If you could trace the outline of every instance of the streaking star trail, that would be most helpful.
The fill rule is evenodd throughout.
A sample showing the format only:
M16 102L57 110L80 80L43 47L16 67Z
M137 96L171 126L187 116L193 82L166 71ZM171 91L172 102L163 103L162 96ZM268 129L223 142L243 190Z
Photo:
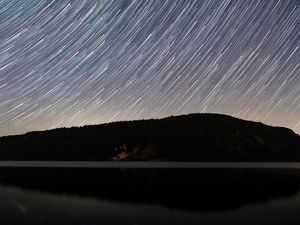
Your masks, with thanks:
M244 119L259 121L276 126L287 126L300 134L300 2L296 0L244 0L238 1L230 0L202 1L188 0L184 1L98 0L69 1L43 0L0 0L0 136L23 133L28 131L103 123L112 121L154 118L191 113L206 112L227 114Z

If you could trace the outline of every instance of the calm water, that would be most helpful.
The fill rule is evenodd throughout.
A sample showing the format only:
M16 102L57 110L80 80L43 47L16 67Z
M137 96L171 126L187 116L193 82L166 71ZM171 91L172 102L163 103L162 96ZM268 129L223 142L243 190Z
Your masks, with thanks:
M19 167L52 168L171 168L210 168L249 168L258 168L289 169L300 169L300 163L278 162L164 162L154 161L150 162L138 161L118 161L114 162L108 161L48 161L0 161L0 167Z
M62 162L55 162L52 167L49 162L15 162L0 162L0 224L128 224L245 224L300 224L300 171L297 164L225 163L197 163L192 164L182 163L150 163L144 164L140 162L136 164L125 163L117 164L77 162L70 163Z

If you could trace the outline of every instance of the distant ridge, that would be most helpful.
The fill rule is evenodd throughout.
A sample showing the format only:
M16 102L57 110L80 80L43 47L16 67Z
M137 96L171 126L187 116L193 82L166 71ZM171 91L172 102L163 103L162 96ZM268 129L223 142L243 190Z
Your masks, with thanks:
M284 161L300 162L300 137L291 130L286 128L269 126L261 123L238 119L230 116L218 114L188 114L190 115L173 116L161 119L157 119L117 122L98 125L90 125L82 127L62 128L52 130L27 133L23 135L0 137L0 160L142 160L171 161Z

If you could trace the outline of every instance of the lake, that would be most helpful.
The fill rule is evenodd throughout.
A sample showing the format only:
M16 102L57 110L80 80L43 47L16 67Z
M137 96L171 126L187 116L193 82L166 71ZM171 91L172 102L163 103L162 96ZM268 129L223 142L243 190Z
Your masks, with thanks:
M243 224L300 224L300 175L299 164L295 163L194 163L178 162L20 162L0 162L0 217L1 225L10 224L128 224Z

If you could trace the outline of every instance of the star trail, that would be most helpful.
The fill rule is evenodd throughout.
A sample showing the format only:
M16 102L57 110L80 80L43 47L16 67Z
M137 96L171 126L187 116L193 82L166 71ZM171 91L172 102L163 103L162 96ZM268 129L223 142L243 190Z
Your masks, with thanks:
M249 120L260 121L271 125L288 127L300 134L300 2L295 0L243 0L239 1L227 0L206 1L178 0L97 0L68 1L46 0L0 0L0 136L24 133L29 131L104 123L114 121L154 118L191 113L222 113Z

